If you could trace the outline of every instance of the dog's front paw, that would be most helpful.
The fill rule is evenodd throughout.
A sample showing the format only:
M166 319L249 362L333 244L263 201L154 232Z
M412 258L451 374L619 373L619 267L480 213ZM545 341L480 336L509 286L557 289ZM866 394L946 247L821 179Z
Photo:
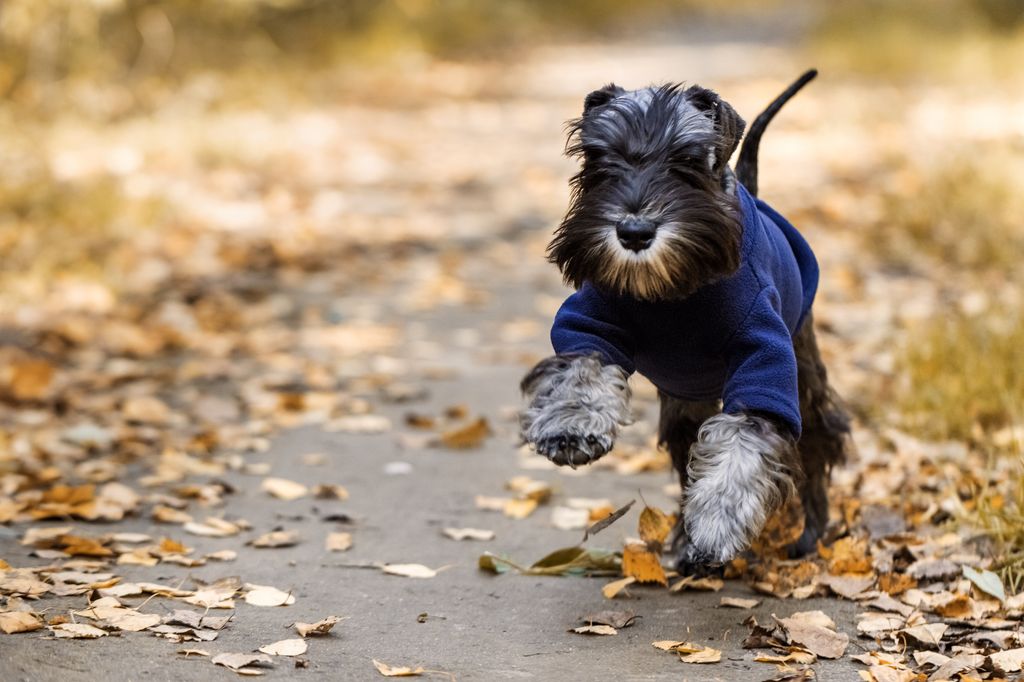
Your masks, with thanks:
M611 450L613 443L613 437L607 434L586 433L577 435L569 432L556 434L548 437L543 437L535 443L536 450L547 457L553 462L561 466L567 465L572 467L592 463Z
M591 463L611 450L620 426L629 423L629 389L625 372L615 365L603 365L595 356L554 356L540 362L524 379L522 387L531 404L519 415L523 438L554 463L573 467Z

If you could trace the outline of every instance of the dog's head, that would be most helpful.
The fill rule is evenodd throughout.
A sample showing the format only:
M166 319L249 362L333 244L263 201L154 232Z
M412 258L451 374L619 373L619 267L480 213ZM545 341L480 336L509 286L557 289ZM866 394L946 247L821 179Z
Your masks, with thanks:
M573 194L569 209L548 249L549 259L559 267L567 283L577 287L588 280L608 290L647 300L683 298L702 286L732 273L739 265L742 224L733 187L735 181L727 164L741 137L745 124L732 107L711 91L697 86L686 89L672 85L628 91L613 84L587 95L582 116L571 122L567 153L580 158L582 167L572 181Z

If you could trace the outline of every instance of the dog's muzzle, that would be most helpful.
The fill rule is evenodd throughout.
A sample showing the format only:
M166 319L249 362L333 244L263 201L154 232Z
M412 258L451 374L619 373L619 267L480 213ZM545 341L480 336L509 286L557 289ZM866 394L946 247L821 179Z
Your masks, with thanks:
M642 251L650 247L654 240L657 226L651 221L635 216L627 216L616 225L616 234L619 242L624 248L636 252Z

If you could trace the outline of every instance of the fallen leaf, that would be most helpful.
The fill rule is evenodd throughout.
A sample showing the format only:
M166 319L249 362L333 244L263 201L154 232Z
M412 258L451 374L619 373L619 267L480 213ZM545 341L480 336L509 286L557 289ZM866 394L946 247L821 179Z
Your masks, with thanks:
M410 667L395 667L384 663L373 658L373 664L380 674L387 677L401 677L420 676L426 671L421 667L412 668Z
M720 600L720 606L744 609L753 609L761 603L761 599L752 599L729 597L722 597Z
M988 570L979 571L965 565L963 568L963 573L978 589L1002 602L1006 602L1006 595L1004 587L998 574Z
M721 662L722 651L709 647L703 647L701 650L686 654L680 653L680 661L685 663L694 664L708 664Z
M453 528L447 527L442 531L445 536L457 541L468 540L488 541L493 540L495 536L495 532L490 530L477 529L473 528Z
M258 650L263 653L274 656L298 656L304 654L308 649L308 645L304 639L299 638L282 640L277 642L260 647Z
M657 583L667 586L668 581L658 555L648 550L647 545L640 543L630 543L623 549L622 572L624 576L630 576L636 578L637 582L644 583Z
M626 587L636 582L636 578L632 576L628 576L626 577L612 582L605 585L602 589L603 596L608 599L613 599Z
M633 625L637 617L634 613L626 611L606 611L608 610L582 616L580 620L588 624L601 624L610 626L617 629L622 629Z
M503 507L503 511L506 516L515 519L524 519L531 515L537 508L540 503L535 499L526 498L524 499L510 499L505 502Z
M557 506L552 509L551 520L552 525L560 530L576 530L586 528L590 521L590 512L586 509L578 509L562 506Z
M341 500L347 500L349 497L349 493L343 486L335 484L318 484L313 487L312 492L313 497L318 499Z
M838 633L831 629L835 625L829 618L819 611L802 614L795 614L791 618L775 619L784 631L789 642L800 646L822 658L835 659L841 657L849 644L849 637L844 633Z
M240 526L220 518L212 517L208 517L204 522L200 523L192 521L185 522L183 526L183 530L188 533L200 536L209 537L229 537L237 534L242 530Z
M212 658L211 661L214 665L218 665L226 667L237 672L257 664L273 665L272 659L268 656L264 654L240 653L222 653Z
M276 498L289 501L304 497L308 492L308 488L303 484L289 480L280 478L271 477L263 480L261 485L261 489Z
M93 639L106 636L108 634L105 630L83 623L63 623L50 627L51 631L55 637L60 638L87 639Z
M309 623L295 622L293 625L300 637L327 635L331 630L341 619L336 616L330 616L313 623Z
M254 606L272 607L290 605L295 602L295 597L289 592L284 592L273 587L256 585L247 585L247 591L244 598L247 603Z
M405 577L422 579L435 577L441 569L432 569L426 566L419 564L383 564L378 567L385 573Z
M491 433L486 417L481 417L467 424L444 432L438 436L437 443L445 447L453 449L466 449L479 447Z
M259 536L246 544L256 548L272 548L289 547L298 544L300 537L297 531L273 531Z
M352 547L353 541L351 533L345 532L330 532L325 539L325 550L330 551L341 552L346 551Z
M915 640L920 644L937 648L939 647L942 637L949 626L943 623L930 623L903 629L901 632Z
M0 630L7 634L35 631L43 627L43 621L38 615L25 611L10 611L8 612L0 612Z
M1018 648L997 652L989 655L988 659L996 669L1005 673L1020 672L1024 663L1024 648Z
M618 633L615 627L602 624L596 625L587 625L573 628L569 631L577 634L600 635L604 636L617 635Z

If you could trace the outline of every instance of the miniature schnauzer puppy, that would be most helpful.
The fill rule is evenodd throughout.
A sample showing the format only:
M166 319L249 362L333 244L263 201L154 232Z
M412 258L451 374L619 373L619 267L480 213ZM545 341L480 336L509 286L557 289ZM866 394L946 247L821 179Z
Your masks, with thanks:
M760 135L780 107L817 73L812 71L793 84L754 122L734 172L727 166L746 125L734 109L710 89L669 85L629 91L611 84L586 96L582 117L572 122L567 152L581 160L581 169L572 181L572 202L549 247L549 258L576 290L557 312L551 335L556 354L540 362L523 378L522 389L529 403L520 418L524 439L557 464L575 466L593 462L611 449L620 427L630 422L629 374L638 370L660 389L659 440L670 454L683 488L680 519L672 537L676 566L688 572L724 563L748 548L773 511L798 489L806 516L805 530L791 551L801 555L814 549L828 519L827 485L830 467L842 458L850 423L828 382L813 331L811 309L818 282L818 265L809 245L787 220L755 196L757 151Z

